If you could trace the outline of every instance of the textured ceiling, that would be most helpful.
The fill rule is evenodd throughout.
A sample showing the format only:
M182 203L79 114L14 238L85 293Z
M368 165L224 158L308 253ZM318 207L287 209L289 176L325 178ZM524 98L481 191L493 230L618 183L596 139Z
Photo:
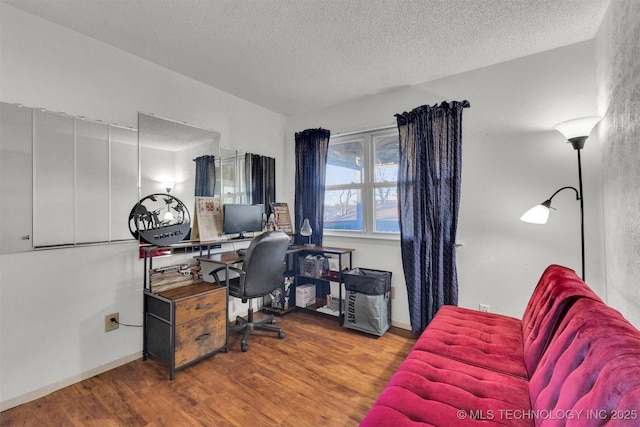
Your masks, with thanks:
M610 0L181 0L0 0L4 3L91 37L224 91L286 115L315 109L408 85L412 85L594 38Z

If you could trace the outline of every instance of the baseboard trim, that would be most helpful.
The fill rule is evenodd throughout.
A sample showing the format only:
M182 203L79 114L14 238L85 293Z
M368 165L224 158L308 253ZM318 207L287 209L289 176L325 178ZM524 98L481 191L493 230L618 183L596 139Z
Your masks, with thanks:
M392 319L391 325L398 328L407 330L411 331L411 329L412 329L410 324L402 323L404 322L393 321Z
M32 391L8 400L0 402L0 412L4 411L40 398L66 387L118 367L136 360L142 357L141 350L135 353L118 359L84 372Z

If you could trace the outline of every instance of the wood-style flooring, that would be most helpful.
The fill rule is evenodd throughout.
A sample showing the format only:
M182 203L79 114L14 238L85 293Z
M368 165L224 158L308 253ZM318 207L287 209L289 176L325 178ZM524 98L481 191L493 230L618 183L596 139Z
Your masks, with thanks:
M0 426L97 426L101 427L118 426L230 426L253 427L265 426L318 427L357 426L415 342L411 333L393 328L380 338L339 327L336 319L297 311L277 318L277 324L287 335L281 340L269 333L257 332L249 338L249 352L241 353L238 335L231 335L229 353L221 352L187 368L177 371L174 381L169 381L167 365L153 359L140 359L68 387L36 400L0 413Z

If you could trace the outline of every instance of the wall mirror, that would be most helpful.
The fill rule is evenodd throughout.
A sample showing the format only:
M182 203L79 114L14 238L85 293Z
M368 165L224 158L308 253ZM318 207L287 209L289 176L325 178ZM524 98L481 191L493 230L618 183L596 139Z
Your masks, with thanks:
M27 251L32 249L32 115L31 109L8 103L0 103L0 195L2 199L0 207L0 253L6 253Z
M137 197L138 150L136 130L42 109L0 102L0 198L0 254L33 250L116 242L131 239L125 219Z
M195 158L205 155L213 155L216 159L216 196L220 195L219 177L220 173L220 132L203 128L169 119L158 117L151 114L138 113L138 136L140 164L140 179L139 186L141 199L150 194L163 193L169 193L184 203L193 218L195 202L194 192L195 188Z

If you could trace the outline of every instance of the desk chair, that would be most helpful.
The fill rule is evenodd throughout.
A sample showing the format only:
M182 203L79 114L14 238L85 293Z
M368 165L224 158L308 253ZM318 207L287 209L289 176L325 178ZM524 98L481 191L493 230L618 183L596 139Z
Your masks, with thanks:
M281 340L285 335L281 329L265 325L265 323L275 323L274 315L270 315L255 321L253 317L253 308L252 299L264 296L281 287L283 283L283 275L286 252L288 248L289 238L285 233L279 231L264 233L253 239L247 250L243 260L242 269L230 267L230 270L237 273L239 277L229 278L229 294L237 298L241 298L243 303L249 301L247 320L238 316L235 325L229 328L230 332L244 332L241 344L242 351L248 351L247 340L254 329L276 332ZM218 277L218 272L226 268L222 267L214 270L210 273L218 284L225 285L225 280Z

